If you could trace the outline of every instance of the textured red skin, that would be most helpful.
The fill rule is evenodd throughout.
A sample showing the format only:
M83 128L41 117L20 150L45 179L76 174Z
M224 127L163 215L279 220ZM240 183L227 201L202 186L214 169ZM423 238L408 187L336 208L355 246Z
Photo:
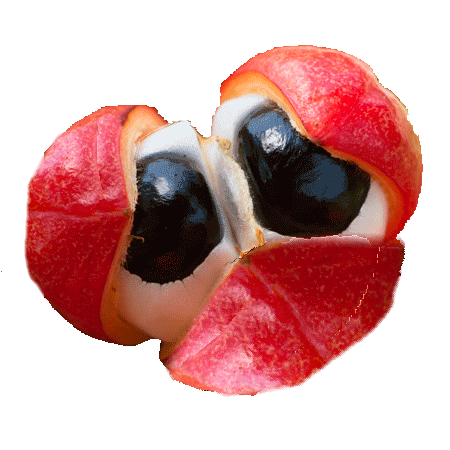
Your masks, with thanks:
M120 137L123 124L132 107L128 106L103 108L76 123L57 139L45 153L44 157L29 185L29 194L26 254L30 275L56 310L79 330L93 337L107 341L111 341L104 331L100 319L100 309L103 292L121 236L130 218L131 209L128 202L123 171L120 156Z
M237 70L224 84L230 83L235 76L248 72L256 72L262 74L278 87L294 109L310 137L314 142L323 147L348 156L353 156L375 168L388 177L399 189L405 202L405 209L395 230L392 229L391 238L395 237L405 224L416 208L421 186L422 166L419 141L407 119L405 108L393 93L382 87L369 66L351 55L329 49L306 46L277 48L255 56Z
M371 331L387 313L392 304L392 296L399 276L404 253L404 246L397 241L378 247L365 242L357 242L335 237L326 239L294 240L279 247L268 249L263 247L250 253L236 265L232 272L214 293L208 304L192 324L187 334L172 354L163 361L173 378L196 388L230 394L252 394L280 387L297 385Z

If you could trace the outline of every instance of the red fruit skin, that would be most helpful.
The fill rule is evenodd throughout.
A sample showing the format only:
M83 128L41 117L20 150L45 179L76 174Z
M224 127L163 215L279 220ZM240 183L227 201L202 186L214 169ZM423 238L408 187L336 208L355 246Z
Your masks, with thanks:
M44 158L29 184L29 193L26 254L30 275L56 310L77 329L93 337L107 341L112 341L105 333L100 320L100 307L105 286L120 239L130 219L131 209L127 196L120 154L120 137L123 124L133 106L119 106L104 108L77 122L58 138L45 153Z
M375 328L391 307L393 293L399 276L404 254L403 244L396 240L377 248L365 241L333 237L297 240L269 249L263 247L250 253L235 266L231 273L213 294L208 304L194 321L185 337L170 355L162 360L173 378L195 388L229 394L252 394L277 388L297 385Z
M334 50L309 46L277 48L255 56L233 73L231 77L222 84L222 93L240 75L250 72L259 73L276 85L291 105L302 123L310 139L320 146L348 159L359 161L374 168L386 176L399 190L404 203L403 209L393 229L389 230L388 240L394 238L403 227L416 208L421 187L422 167L419 141L406 117L406 109L397 97L390 91L381 86L371 68L365 63L350 55ZM401 208L397 199L395 209Z

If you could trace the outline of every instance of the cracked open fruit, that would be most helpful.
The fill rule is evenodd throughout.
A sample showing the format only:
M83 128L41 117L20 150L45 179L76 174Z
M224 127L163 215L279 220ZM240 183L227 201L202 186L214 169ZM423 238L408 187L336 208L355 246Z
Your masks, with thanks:
M132 346L154 337L162 341L160 357L174 378L196 388L230 394L253 394L274 388L297 385L371 331L390 309L405 250L396 236L414 212L420 192L422 168L419 141L406 117L406 109L393 93L382 87L368 65L337 50L301 46L277 48L250 59L221 85L221 104L213 118L212 137L204 138L186 121L169 124L154 109L146 106L105 107L72 125L47 151L29 186L28 220L26 253L30 274L54 308L76 328L95 338Z

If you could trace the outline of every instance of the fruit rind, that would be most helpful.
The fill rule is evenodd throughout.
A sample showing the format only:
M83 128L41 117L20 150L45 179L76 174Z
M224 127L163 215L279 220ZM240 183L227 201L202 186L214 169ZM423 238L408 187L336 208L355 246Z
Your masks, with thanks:
M110 342L125 343L130 340L129 335L134 335L133 344L145 337L131 325L127 325L127 339L120 339L124 336L106 333L101 318L102 300L111 285L111 268L115 266L126 249L120 248L132 220L133 206L128 186L136 181L129 181L130 173L124 173L122 157L130 152L121 148L122 128L135 108L131 106L103 107L75 123L50 146L29 184L26 255L30 276L39 286L45 297L58 312L76 328L89 336Z
M163 344L160 356L173 378L196 388L228 394L253 394L285 386L296 386L373 330L390 309L404 254L403 244L399 241L393 241L378 247L361 238L341 237L330 237L305 240L293 239L287 243L267 248L262 247L250 253L234 267L227 279L216 290L208 304L194 321L185 337L176 344Z
M373 175L383 185L390 200L392 221L388 228L387 239L394 238L403 227L416 208L421 186L422 166L419 141L406 117L406 109L394 94L381 86L370 67L353 56L335 50L306 46L277 48L256 56L236 70L221 86L221 103L238 96L252 94L271 96L294 120L300 132L335 156L353 161Z

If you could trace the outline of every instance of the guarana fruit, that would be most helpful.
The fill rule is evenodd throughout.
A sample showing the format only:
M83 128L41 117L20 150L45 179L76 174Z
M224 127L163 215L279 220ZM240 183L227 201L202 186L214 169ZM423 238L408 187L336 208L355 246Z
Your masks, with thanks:
M30 275L56 310L76 328L95 338L124 345L135 345L153 337L162 341L160 356L173 378L196 388L230 394L252 394L280 387L297 385L371 331L389 311L403 260L404 246L396 237L416 208L421 186L422 165L419 142L397 97L380 84L368 65L340 51L307 46L277 48L251 58L221 85L221 103L213 119L212 137L204 138L186 121L168 124L155 109L144 106L105 107L75 123L51 145L29 184L26 254Z

